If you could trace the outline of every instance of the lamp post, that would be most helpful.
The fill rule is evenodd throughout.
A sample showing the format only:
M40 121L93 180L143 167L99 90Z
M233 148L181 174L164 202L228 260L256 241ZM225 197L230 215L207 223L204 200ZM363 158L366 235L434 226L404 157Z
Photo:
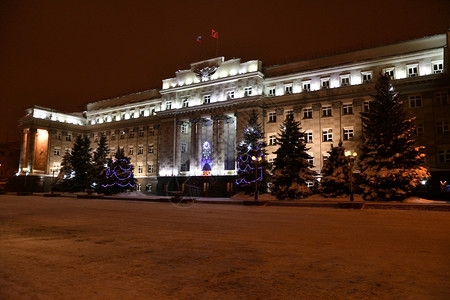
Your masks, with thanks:
M257 201L258 201L258 167L258 161L259 163L262 159L262 157L261 156L255 157L257 156L252 156L252 160L254 161L255 165L254 170L255 168L255 191L254 200Z
M354 201L353 188L353 183L354 179L353 174L353 168L354 162L357 156L357 152L345 151L345 153L344 153L348 161L348 176L350 195L350 201Z

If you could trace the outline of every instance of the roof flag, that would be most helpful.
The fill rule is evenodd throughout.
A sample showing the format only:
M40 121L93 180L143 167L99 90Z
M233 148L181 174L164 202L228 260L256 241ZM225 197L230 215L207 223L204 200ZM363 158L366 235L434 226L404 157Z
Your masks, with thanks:
M219 33L213 29L212 30L210 36L216 39L220 38L219 37Z

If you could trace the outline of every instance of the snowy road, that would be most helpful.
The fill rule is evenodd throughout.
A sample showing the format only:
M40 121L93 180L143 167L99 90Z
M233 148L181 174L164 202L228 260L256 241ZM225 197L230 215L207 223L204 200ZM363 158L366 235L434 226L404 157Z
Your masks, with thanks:
M273 207L198 204L183 208L167 203L97 200L0 195L0 299L338 299L450 299L450 212L383 210L344 210L320 208Z

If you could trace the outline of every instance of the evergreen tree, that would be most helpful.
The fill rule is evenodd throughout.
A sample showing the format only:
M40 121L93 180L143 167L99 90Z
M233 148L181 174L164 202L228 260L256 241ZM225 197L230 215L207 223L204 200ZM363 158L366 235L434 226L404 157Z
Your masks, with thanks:
M91 154L90 141L87 136L82 137L81 135L78 135L75 141L71 152L68 157L68 162L72 168L71 177L68 182L72 191L84 191L90 187L90 173L92 169L91 160Z
M382 200L395 201L402 200L409 196L418 185L422 179L429 176L427 169L421 165L421 160L424 155L419 153L419 147L414 146L415 141L411 138L415 129L414 118L408 118L403 108L403 103L399 98L390 82L389 76L381 75L375 86L376 92L369 106L369 112L362 113L363 129L360 163L361 172L360 176L363 195L364 200Z
M130 162L130 158L125 156L123 149L118 149L115 155L115 159L114 160L110 158L108 162L108 166L106 170L106 178L104 184L102 184L102 191L106 194L114 194L122 192L134 190L137 181L134 177L133 170L134 172L134 167Z
M90 140L86 137L79 135L75 140L73 147L71 152L67 151L63 157L61 166L62 166L60 174L64 180L58 182L55 186L55 190L73 192L85 191L90 185L90 174L92 167L91 163L90 144Z
M323 167L321 171L322 177L318 191L326 197L333 197L345 195L349 195L349 188L348 184L349 180L349 162L347 157L345 157L345 150L342 145L342 141L339 141L338 147L333 147L333 144L328 152L329 156L325 162Z
M257 181L259 194L266 193L267 191L267 182L270 176L268 171L270 167L266 159L266 144L263 138L264 133L262 131L261 126L258 122L258 115L254 109L249 117L249 121L244 130L243 139L239 144L237 148L237 178L236 182L240 190L244 191L248 194L254 193L255 189L255 178ZM252 159L256 157L256 161ZM255 167L257 168L255 172Z
M293 116L288 116L281 126L279 136L274 143L280 147L273 153L277 155L274 161L274 167L272 171L272 182L271 189L273 194L279 199L292 198L292 199L305 197L311 194L311 189L307 186L307 182L314 183L316 173L311 169L313 166L308 160L312 158L307 152L310 149L306 147L305 136L305 132L301 131L300 122L294 120Z
M91 178L92 184L98 193L102 188L102 184L106 183L106 169L105 165L107 164L109 151L107 143L106 136L101 135L96 149L94 152L92 166Z

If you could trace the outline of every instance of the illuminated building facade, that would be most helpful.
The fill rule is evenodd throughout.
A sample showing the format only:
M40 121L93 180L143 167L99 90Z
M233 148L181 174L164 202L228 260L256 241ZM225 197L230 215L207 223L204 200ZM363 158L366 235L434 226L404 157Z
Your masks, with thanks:
M177 71L174 78L164 79L160 90L150 90L88 104L85 112L68 114L37 106L30 108L19 123L23 133L19 173L48 177L60 166L63 154L71 149L74 138L80 134L90 136L93 148L100 135L106 135L111 151L123 148L135 167L135 175L139 182L138 190L150 193L163 193L172 190L190 187L209 195L221 195L233 193L236 170L236 145L240 140L250 112L256 110L265 133L269 161L273 161L274 141L282 122L288 114L300 121L305 131L316 171L320 171L331 145L342 139L345 149L358 152L362 127L360 113L367 110L378 74L388 73L405 103L405 109L416 118L417 131L415 136L418 145L426 146L426 165L438 176L450 170L450 103L449 95L450 85L448 64L449 60L449 32L443 34L410 41L337 55L266 67L258 60L243 62L239 59L226 60L220 57L191 64L189 69Z

